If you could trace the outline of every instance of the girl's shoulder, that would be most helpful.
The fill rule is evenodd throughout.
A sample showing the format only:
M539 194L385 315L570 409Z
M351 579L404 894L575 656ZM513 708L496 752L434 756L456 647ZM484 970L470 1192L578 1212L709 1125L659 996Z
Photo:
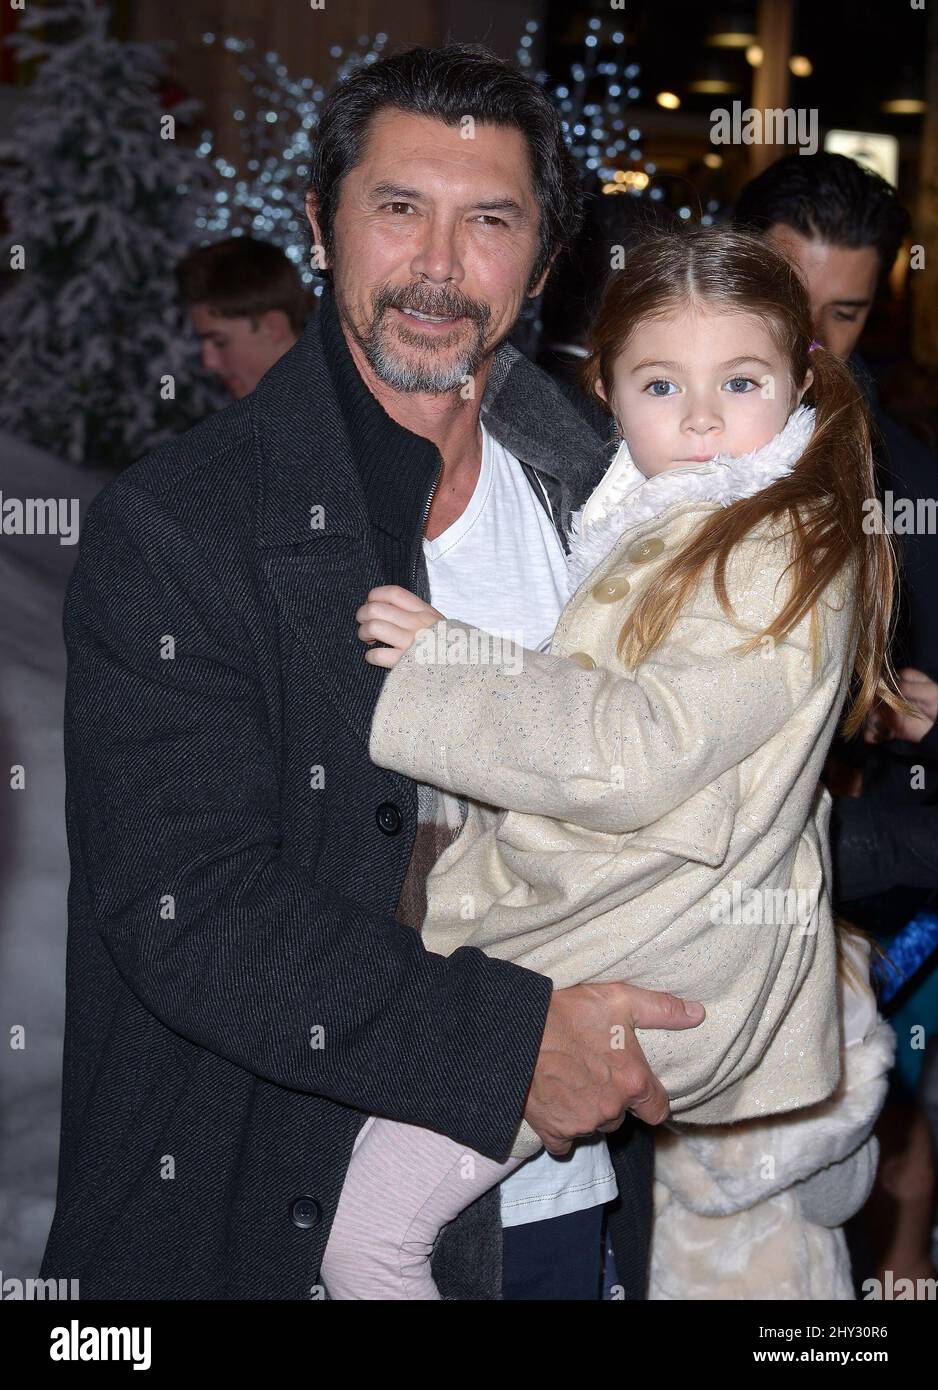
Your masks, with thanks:
M775 517L760 523L736 542L729 554L723 575L726 594L738 626L750 634L768 629L784 609L798 581L793 563L794 549L790 525ZM810 610L789 633L789 640L798 646L812 647L811 631L815 626L830 657L842 657L852 627L854 586L852 567L845 564L824 587L814 606L814 617ZM712 566L694 605L699 617L704 610L724 622L728 619L715 583L715 572Z
M748 587L760 580L775 589L783 576L793 580L795 541L790 519L778 516L766 519L750 530L734 545L726 571L738 582L745 582ZM839 609L854 589L854 569L849 560L836 571L822 591L821 598L825 602Z

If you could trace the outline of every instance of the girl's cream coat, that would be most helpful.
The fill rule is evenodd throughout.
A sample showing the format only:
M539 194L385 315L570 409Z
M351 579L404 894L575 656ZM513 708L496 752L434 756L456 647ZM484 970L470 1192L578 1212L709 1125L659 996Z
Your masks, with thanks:
M769 625L780 608L789 549L778 528L764 527L737 547L726 574L735 625L705 581L666 641L632 672L616 656L616 641L627 613L705 516L790 470L810 436L814 413L801 408L771 444L753 454L644 481L622 449L591 500L592 526L578 533L570 568L586 574L561 614L548 654L524 650L521 670L512 660L485 661L486 637L470 625L444 618L422 634L390 671L374 713L369 752L376 763L473 799L463 831L439 860L429 879L425 945L443 955L467 944L549 975L559 987L585 981L621 980L704 1002L708 1017L687 1031L638 1030L639 1040L679 1119L706 1125L763 1116L818 1102L834 1091L840 1073L828 840L829 796L818 784L823 762L842 711L850 665L852 600L845 577L830 587L818 608L819 665L813 670L807 618L783 641L740 656L732 646ZM513 1153L531 1154L541 1142L523 1121Z

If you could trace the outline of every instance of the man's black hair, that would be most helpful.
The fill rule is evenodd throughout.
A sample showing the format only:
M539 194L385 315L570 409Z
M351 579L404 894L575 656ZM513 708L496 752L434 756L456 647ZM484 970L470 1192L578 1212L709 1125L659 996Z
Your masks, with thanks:
M481 124L503 125L519 130L526 139L530 155L533 185L540 212L540 250L530 279L533 285L547 266L552 253L563 248L577 233L582 221L582 197L576 164L565 142L558 114L544 87L480 45L456 44L434 49L416 47L362 67L331 91L324 104L315 141L309 190L317 195L324 250L332 259L334 221L342 179L361 160L371 120L381 109L392 108L459 126L466 116Z
M880 282L887 277L912 223L891 184L847 155L820 153L812 155L793 154L776 161L743 188L734 211L735 225L761 232L773 225L783 223L807 238L850 249L874 246L880 259Z

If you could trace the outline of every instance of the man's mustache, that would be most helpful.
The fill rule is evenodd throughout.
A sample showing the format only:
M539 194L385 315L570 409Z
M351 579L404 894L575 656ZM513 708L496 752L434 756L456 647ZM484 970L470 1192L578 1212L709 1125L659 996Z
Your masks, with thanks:
M473 318L478 322L484 322L489 316L489 311L485 304L475 304L467 299L456 300L444 299L429 300L424 296L410 295L406 297L378 296L376 317L387 309L414 309L419 314L427 314L432 318Z

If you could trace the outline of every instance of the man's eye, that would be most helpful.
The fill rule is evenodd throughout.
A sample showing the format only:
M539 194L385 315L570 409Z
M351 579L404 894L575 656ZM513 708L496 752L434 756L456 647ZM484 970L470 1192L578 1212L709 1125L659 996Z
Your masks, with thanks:
M849 314L842 311L834 311L834 315L835 319L845 322L854 323L858 322L856 314Z
M479 214L479 220L492 224L505 226L507 225L504 220L493 215L487 214Z
M664 379L658 379L648 384L648 386L644 389L654 396L661 397L672 394L670 391L661 392L653 389L660 386L669 387L674 384Z
M411 209L414 205L401 201L396 201L384 205L386 208L394 210L401 209Z
M757 383L752 378L734 377L726 384L731 388L739 384L746 389L732 390L731 393L738 394L747 394L749 386L755 389Z

